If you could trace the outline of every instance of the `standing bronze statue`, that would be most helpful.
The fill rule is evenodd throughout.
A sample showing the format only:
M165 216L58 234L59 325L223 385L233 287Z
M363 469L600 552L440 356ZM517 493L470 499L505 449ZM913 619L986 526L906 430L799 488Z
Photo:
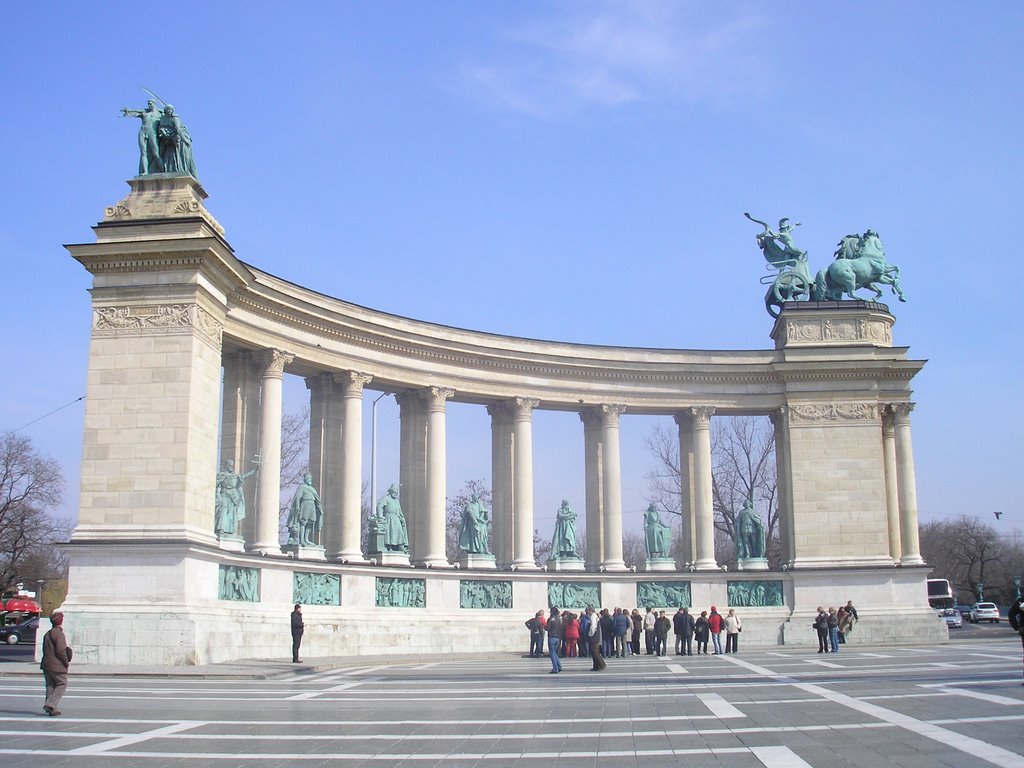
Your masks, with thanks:
M148 100L145 109L137 110L124 107L121 111L122 116L140 118L141 124L138 139L140 155L138 176L144 176L162 173L198 178L193 156L191 136L172 106L163 102L151 92L154 98ZM157 107L158 102L163 103L163 109Z
M287 527L289 531L289 544L307 547L318 545L318 536L323 526L323 511L320 497L312 483L312 475L307 472L295 492L289 506L289 516L287 522Z
M157 132L157 125L162 114L156 107L156 101L150 98L145 109L141 110L135 110L124 107L121 111L122 116L129 117L138 117L142 120L138 136L140 155L138 175L141 176L164 171L161 160Z

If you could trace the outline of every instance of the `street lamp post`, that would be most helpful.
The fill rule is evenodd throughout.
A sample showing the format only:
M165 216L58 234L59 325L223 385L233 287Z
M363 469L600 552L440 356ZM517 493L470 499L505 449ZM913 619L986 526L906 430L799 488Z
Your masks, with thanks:
M372 401L371 410L371 468L370 509L372 514L376 503L377 495L377 458L376 445L377 423L377 405L380 400L389 394L385 392L380 394L377 398Z
M43 601L43 588L45 581L44 579L38 579L37 582L38 587L37 590L37 601L39 605L40 609L40 616L45 615L45 609Z
M980 580L977 583L977 588L978 602L984 601L984 582Z
M1018 575L1013 578L1016 593L1015 598L1018 600L1020 600L1022 596L1021 589L1021 576Z

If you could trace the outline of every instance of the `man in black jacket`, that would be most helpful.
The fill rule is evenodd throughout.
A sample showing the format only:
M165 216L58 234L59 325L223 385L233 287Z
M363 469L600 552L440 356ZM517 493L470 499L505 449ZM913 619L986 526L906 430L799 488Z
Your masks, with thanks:
M292 663L300 663L299 654L299 650L301 643L304 630L304 624L301 612L301 604L295 604L293 612L291 614L292 658Z
M1017 598L1010 608L1008 614L1008 619L1012 628L1020 634L1022 643L1022 652L1024 652L1024 598Z

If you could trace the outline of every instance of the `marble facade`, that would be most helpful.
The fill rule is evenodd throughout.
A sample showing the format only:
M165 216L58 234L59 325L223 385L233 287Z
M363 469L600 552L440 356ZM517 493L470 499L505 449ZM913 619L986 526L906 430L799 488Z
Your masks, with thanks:
M944 631L924 600L925 565L920 557L910 418L910 381L923 365L891 342L894 319L883 304L852 302L787 305L772 330L774 349L738 351L652 350L544 342L438 326L359 307L282 280L238 259L204 203L206 194L196 180L184 178L133 179L129 196L107 210L93 243L66 246L93 277L93 306L79 519L72 538L70 590L65 608L80 658L113 663L198 663L288 653L287 621L295 571L339 575L340 604L308 607L306 655L344 655L365 647L404 653L417 649L413 638L363 638L350 619L385 612L410 612L438 651L454 650L484 611L460 617L460 578L512 580L512 609L496 609L481 642L498 651L524 647L522 618L547 605L548 575L534 559L532 416L538 408L579 413L585 469L586 562L566 578L597 584L605 606L635 604L637 578L623 563L619 429L632 414L671 415L678 425L682 461L686 562L657 564L658 578L689 582L695 605L726 605L726 577L714 556L710 426L716 415L769 414L776 431L784 573L745 573L744 578L784 581L785 606L744 609L744 643L786 643L790 625L798 638L817 605L854 598L864 617L899 614L907 620L878 631L894 641L933 640ZM424 608L378 607L374 579L410 573L367 556L360 548L362 397L365 390L395 392L400 408L400 490L409 530L409 563L426 583ZM491 417L493 560L476 570L468 558L459 570L445 556L446 404L451 400L484 406ZM279 534L281 386L285 373L304 377L310 396L310 471L324 504L323 554L299 561L282 551ZM212 532L216 468L229 458L243 472L258 455L261 472L245 488L247 513L235 542L219 541ZM220 565L259 569L259 601L225 601L217 594Z

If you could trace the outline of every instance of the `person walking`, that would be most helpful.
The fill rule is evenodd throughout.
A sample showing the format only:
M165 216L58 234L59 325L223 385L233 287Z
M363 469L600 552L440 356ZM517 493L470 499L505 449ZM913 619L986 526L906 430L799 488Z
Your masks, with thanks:
M1012 629L1020 634L1022 645L1022 653L1024 653L1024 598L1018 597L1009 609L1007 618Z
M558 607L552 607L550 613L546 626L548 638L548 647L552 668L549 674L555 674L562 671L562 666L559 656L560 647L562 643L564 628Z
M67 687L68 673L71 660L71 649L67 645L62 627L64 616L62 612L54 612L51 617L52 628L45 634L42 644L42 657L40 667L44 676L46 695L43 710L49 716L58 716L62 714L58 707Z
M304 623L301 611L301 604L295 604L294 609L291 615L292 657L292 663L300 663L299 654L299 649L301 644L304 631Z
M721 633L723 626L722 616L717 611L716 606L712 605L708 619L709 628L713 647L714 648L713 655L721 655L723 651L721 641Z
M697 654L703 653L707 655L708 642L710 630L706 611L702 611L695 622L694 629L694 636L697 646Z
M816 631L818 639L818 653L829 653L828 640L828 615L824 610L822 606L818 606L817 610L817 614L812 626Z
M600 671L606 669L606 663L604 660L601 649L603 639L601 625L598 615L595 613L594 608L591 606L586 609L586 613L590 620L588 634L588 641L590 653L592 660L592 671Z
M725 653L738 653L738 635L742 628L742 626L739 618L735 613L734 609L729 609L724 621L726 632L726 640Z

